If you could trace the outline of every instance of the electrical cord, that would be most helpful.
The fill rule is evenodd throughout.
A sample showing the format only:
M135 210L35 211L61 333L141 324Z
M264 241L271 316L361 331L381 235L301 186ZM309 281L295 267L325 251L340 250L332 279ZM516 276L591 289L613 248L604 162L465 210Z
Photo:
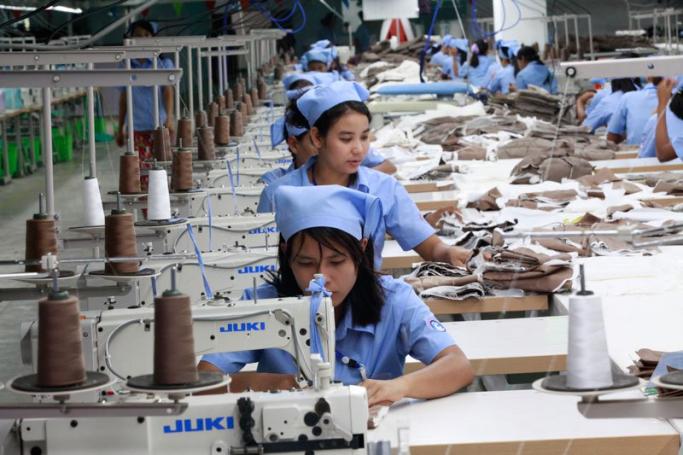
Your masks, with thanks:
M420 55L420 70L419 74L421 83L425 83L424 79L423 74L426 55L428 48L431 44L431 38L438 13L442 5L442 0L439 0L437 4L433 13L424 48L423 49Z
M27 13L16 18L11 19L4 22L0 24L0 29L18 22L20 22L42 12L46 10L50 7L58 3L61 0L50 0L50 1L34 10Z

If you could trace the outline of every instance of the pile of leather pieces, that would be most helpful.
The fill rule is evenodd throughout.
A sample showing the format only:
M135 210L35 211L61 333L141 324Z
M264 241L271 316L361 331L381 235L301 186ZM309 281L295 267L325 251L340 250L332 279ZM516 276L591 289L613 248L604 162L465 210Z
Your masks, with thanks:
M661 359L667 353L665 352L652 350L647 348L643 348L636 351L638 359L634 361L634 364L628 367L629 374L646 380L650 379ZM662 398L665 397L683 397L683 391L679 390L657 387L658 396ZM667 371L672 372L677 371L677 369L667 365Z
M422 180L429 181L449 179L453 173L459 173L460 171L459 166L452 163L444 163L427 172L416 179L417 180Z
M493 134L503 131L520 134L524 134L526 126L513 117L497 115L485 116L440 117L428 120L413 134L424 143L441 145L444 151L458 151L466 146L472 150L472 146L459 143L459 137L474 135ZM465 153L457 159L486 159L484 148L478 147L479 151L471 158L467 158L472 152Z
M370 49L361 55L360 62L373 63L379 61L398 64L407 59L418 61L419 53L424 47L425 41L423 37L415 40L401 44L392 50L388 41L381 41L370 47Z
M610 160L615 158L615 152L621 150L620 146L612 142L595 137L578 135L571 137L560 135L555 143L555 147L553 149L553 138L549 139L542 137L536 137L532 135L529 136L510 140L497 148L496 154L498 159L521 159L536 154L554 154L562 156L574 156L591 161L600 160Z
M517 114L528 117L533 117L556 124L561 111L562 101L562 97L550 94L541 89L532 87L505 95L501 94L495 95L489 98L489 105L495 107L504 113L508 113ZM575 124L575 110L574 105L569 105L564 108L561 123L571 125ZM571 98L567 98L565 102L571 102Z
M518 163L512 170L511 175L513 184L533 184L547 181L562 182L563 179L576 179L593 174L594 169L590 162L582 158L576 156L570 155L569 148L556 148L553 150L549 150L545 153L539 153L528 156Z
M664 173L654 174L647 177L644 182L646 185L652 187L654 192L666 193L668 195L675 195L679 196L683 195L683 173L674 173L662 172Z
M455 239L454 245L471 250L477 250L484 247L493 246L502 246L504 242L503 238L499 235L495 233L511 231L517 223L517 220L508 220L500 222L485 222L479 223L475 222L463 223L461 219L456 215L445 216L437 223L438 235L450 237Z
M495 294L496 290L518 290L534 293L549 293L571 289L573 271L570 254L559 254L551 256L537 253L527 248L509 249L491 246L480 249L464 268L442 263L422 263L409 275L403 278L423 298L434 298L458 301L473 297L482 297Z

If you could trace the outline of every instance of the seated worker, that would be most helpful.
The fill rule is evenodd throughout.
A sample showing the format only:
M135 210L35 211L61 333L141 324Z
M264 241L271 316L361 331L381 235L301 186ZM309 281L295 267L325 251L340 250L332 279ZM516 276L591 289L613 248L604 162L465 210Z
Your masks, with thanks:
M402 280L376 274L373 269L373 235L384 235L381 227L382 207L379 199L372 195L334 185L315 187L280 186L274 195L277 210L275 215L282 241L279 251L280 269L270 277L269 284L256 288L258 298L296 297L304 294L315 274L322 274L333 303L336 332L335 379L346 385L361 385L367 389L369 406L390 404L404 398L430 399L449 395L468 385L473 379L473 370L466 356L412 288ZM277 349L257 350L203 355L198 367L200 371L216 371L231 375L231 393L250 388L256 390L287 389L296 386L294 376L298 370L294 358L287 352ZM403 374L405 359L409 354L427 366L415 372ZM246 364L258 362L257 372L238 373ZM311 350L316 353L321 345L311 336ZM310 325L310 333L317 333L316 326Z
M442 64L442 73L444 78L453 80L459 78L460 70L466 62L467 58L468 43L467 39L451 38L448 43L447 50L448 55L450 58L444 60Z
M307 51L302 58L302 66L305 62L304 71L327 72L331 61L331 53L326 49L316 49L318 48Z
M683 90L678 88L672 97L671 91L677 86L677 81L673 79L666 79L660 83L657 89L658 102L657 113L657 120L655 136L655 146L657 158L662 162L671 160L676 158L683 159Z
M468 80L469 83L477 87L487 87L488 81L486 77L491 65L496 64L495 60L488 56L488 43L481 39L476 41L476 43L471 46L471 55L469 60L459 69L458 77Z
M384 223L382 227L406 250L414 249L424 260L444 262L462 266L470 256L472 251L446 244L434 234L434 230L421 214L403 186L394 177L360 166L368 152L371 114L363 102L368 96L367 90L356 82L338 81L326 86L317 86L309 90L296 101L289 104L287 120L298 127L310 128L311 139L319 154L312 158L302 167L277 180L263 190L257 211L263 213L274 212L273 197L277 187L282 185L311 186L337 184L377 196L381 199L384 212ZM381 254L384 242L384 235L374 237L375 265L379 271L382 262Z
M154 87L141 87L132 88L133 109L134 147L138 154L141 169L148 169L153 166L152 162L153 158L152 149L155 126L153 103ZM173 89L171 85L156 88L159 92L159 123L168 129L173 143L175 130ZM122 148L125 144L127 137L125 130L127 119L126 89L122 86L119 97L118 128L115 138L117 145ZM140 20L131 24L126 35L127 38L142 38L156 36L156 25L146 20ZM131 59L131 65L132 69L153 69L153 61L149 59ZM158 57L157 65L159 69L174 69L174 63L167 59ZM141 175L142 190L146 192L148 179L148 175Z
M647 77L647 83L641 90L633 91L623 95L620 100L610 119L607 128L608 132L607 139L618 144L624 142L631 145L639 145L643 140L644 126L657 107L657 86L661 81L662 77Z
M442 66L445 60L449 57L447 53L448 45L452 36L448 34L442 38L437 50L430 56L429 64L434 65L438 67Z
M613 114L616 110L623 95L627 93L636 91L640 88L636 79L628 78L621 78L612 80L610 94L596 101L591 102L591 104L596 103L581 124L587 127L593 132L600 127L607 126Z
M521 90L526 89L531 85L542 88L553 94L557 93L557 81L553 74L541 60L537 52L533 47L527 46L523 46L517 54L517 63L519 70L516 74L514 90Z
M515 63L516 55L520 48L520 46L516 40L497 40L496 47L501 62L500 67L490 66L487 78L489 81L486 88L490 93L495 94L499 93L508 94L510 90L510 86L515 83Z

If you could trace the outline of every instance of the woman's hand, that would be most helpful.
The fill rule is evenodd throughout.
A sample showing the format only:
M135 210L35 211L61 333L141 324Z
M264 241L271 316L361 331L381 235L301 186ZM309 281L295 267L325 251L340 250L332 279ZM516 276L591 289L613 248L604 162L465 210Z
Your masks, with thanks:
M368 379L359 384L367 389L369 407L380 405L390 405L397 401L398 401L405 397L407 392L404 382L400 377L392 380L378 380Z
M123 127L119 127L116 133L115 138L116 143L119 147L123 147L125 144L124 129Z
M449 263L455 266L462 267L466 266L473 253L472 250L467 249L456 246L452 246L448 248Z
M673 90L677 83L677 81L672 79L664 79L658 84L657 89L657 95L659 107L662 109L666 106L671 98Z

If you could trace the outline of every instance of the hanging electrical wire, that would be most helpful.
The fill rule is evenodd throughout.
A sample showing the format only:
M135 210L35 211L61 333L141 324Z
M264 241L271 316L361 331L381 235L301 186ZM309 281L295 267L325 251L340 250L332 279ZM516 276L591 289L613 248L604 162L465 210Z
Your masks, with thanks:
M423 74L426 55L428 49L431 44L431 38L436 20L440 9L442 5L442 0L438 0L437 4L433 13L425 44L424 48L420 54L420 69L419 74L421 83L425 83L424 79Z
M61 0L51 0L43 5L28 13L12 19L6 21L0 24L0 29L18 22L20 22L30 18L37 14L38 14L57 4Z

